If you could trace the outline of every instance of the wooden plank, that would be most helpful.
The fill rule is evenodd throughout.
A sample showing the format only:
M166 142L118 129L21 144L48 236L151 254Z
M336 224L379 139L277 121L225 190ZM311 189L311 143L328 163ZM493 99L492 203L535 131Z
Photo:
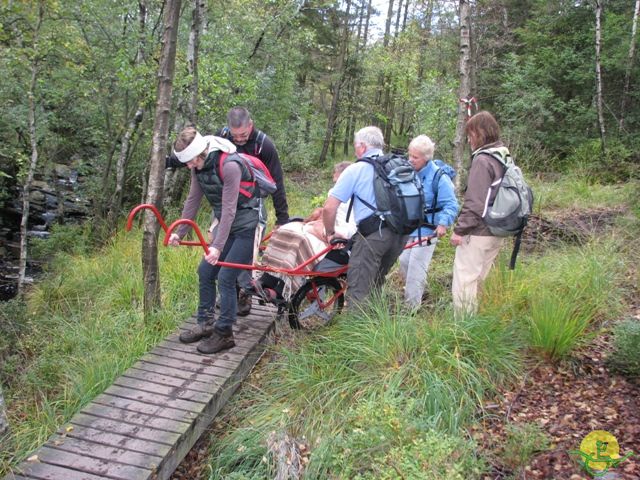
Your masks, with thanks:
M199 353L194 344L182 343L179 338L178 334L168 336L162 343L157 344L160 347L172 350L178 350L182 352L193 353L200 355L204 355ZM241 355L245 355L251 351L259 341L241 340L239 343L236 337L236 346L232 348L234 354ZM210 357L209 353L207 356Z
M155 416L96 403L91 403L81 411L84 413L98 417L106 418L128 423L135 425L145 426L157 429L164 430L176 433L183 433L189 426L189 422L185 421L179 421Z
M122 375L124 376L140 380L147 381L163 385L191 390L204 393L213 394L219 389L222 384L221 380L214 377L212 377L212 381L206 382L201 382L190 379L183 379L144 370L137 368L131 367Z
M95 458L89 458L86 456L55 449L45 446L38 450L38 458L43 463L65 467L88 473L120 480L146 480L154 473L151 469L147 469L119 463L113 460L107 461Z
M256 337L262 337L266 333L272 329L272 324L266 323L268 324L261 324L257 325L247 324L241 327L234 327L234 338L238 339L250 339ZM178 331L174 335L170 335L168 338L178 337L180 333L192 329L196 325L185 323L178 327ZM190 345L198 345L194 342L193 344L187 344Z
M186 371L180 369L162 365L159 365L140 360L133 365L133 367L142 371L151 372L173 378L183 380L187 380L196 382L221 384L225 381L223 378L206 374L195 373Z
M156 347L153 352L157 355L162 355L166 357L179 359L179 360L193 363L197 365L202 363L203 359L212 359L215 366L221 368L234 372L244 357L243 355L228 355L233 349L224 352L220 352L214 356L202 354L196 351L191 353L177 349L171 349L160 347Z
M244 345L252 340L262 338L266 335L270 334L274 327L274 323L272 321L271 323L258 325L246 325L244 328L240 329L234 327L234 338L236 341L236 345ZM179 342L178 338L181 332L190 330L194 325L182 324L175 333L169 335L165 340L176 342ZM188 345L198 345L194 342L193 344L185 344Z
M238 339L236 339L236 346L231 349L217 353L215 357L216 359L229 360L233 357L237 357L241 358L251 351L260 342L258 338L254 338L252 342L242 341L242 344L238 345ZM181 352L193 354L200 356L205 355L198 352L190 345L179 342L176 335L175 341L168 339L159 344L158 347ZM207 354L208 359L212 357ZM157 352L161 354L163 352Z
M274 309L259 307L255 313L253 313L246 317L238 317L234 325L234 330L241 329L245 325L252 325L256 326L261 325L267 325L275 320L276 310L274 307ZM184 323L191 326L197 324L197 318L193 316L186 318Z
M114 380L114 385L147 392L165 395L172 399L182 399L206 404L210 399L211 395L196 391L186 389L182 387L161 385L161 384L124 376L120 376Z
M224 379L229 376L229 371L212 364L203 363L199 365L189 362L182 361L174 358L170 358L155 354L152 351L141 358L146 362L158 365L181 369L187 372L213 375Z
M124 448L128 450L152 455L165 456L170 452L172 446L147 440L139 439L111 432L104 431L79 425L73 425L73 430L69 431L59 431L61 435L93 442L115 447Z
M73 417L70 423L73 425L80 425L108 432L135 438L142 439L165 444L171 446L180 438L180 434L173 432L130 424L114 420L97 417L80 412Z
M254 336L243 338L235 337L236 344L232 351L238 354L245 355L251 351L264 335L259 336ZM185 344L179 341L179 333L168 336L165 340L166 343L160 344L167 348L175 348L193 353L197 353L197 343L191 344ZM208 357L212 357L209 354Z
M86 472L77 471L70 468L59 467L54 465L45 464L38 462L23 462L18 467L21 473L31 479L46 480L104 480L106 477L99 475Z
M199 402L172 398L165 395L122 387L117 385L113 385L104 392L110 395L126 398L158 406L162 406L199 414L202 410L204 404Z
M111 406L112 407L150 415L155 417L169 419L189 423L197 417L197 413L174 409L162 404L150 404L131 399L114 396L106 393L100 395L94 399L94 403Z
M112 446L108 446L77 438L62 436L54 436L47 441L47 446L59 450L100 459L104 461L117 460L118 463L135 466L153 471L155 471L163 460L163 457L159 456L140 453Z
M249 353L241 363L235 373L233 378L229 378L223 389L221 389L219 395L215 396L195 422L193 428L188 435L185 435L183 441L175 447L175 454L162 465L158 472L158 478L163 479L168 479L182 459L190 450L197 440L208 427L210 423L231 396L239 386L242 380L254 366L263 353L265 345L259 343L253 351ZM268 337L265 337L264 342L268 341Z

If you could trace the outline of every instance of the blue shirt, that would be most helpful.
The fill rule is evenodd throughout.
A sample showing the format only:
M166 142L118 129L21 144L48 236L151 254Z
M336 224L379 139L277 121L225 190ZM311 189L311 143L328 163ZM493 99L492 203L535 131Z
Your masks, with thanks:
M437 225L449 226L453 224L457 216L459 210L459 206L452 181L448 175L442 174L439 180L437 188L438 195L436 208L442 208L438 213L425 215L425 220L430 223ZM432 208L433 201L435 194L433 186L433 180L439 168L433 161L430 161L417 173L422 183L426 208ZM418 229L411 233L411 237L428 236L433 234L434 230L428 227L422 227L418 233Z
M347 202L351 200L352 195L356 195L351 213L354 217L357 224L364 219L372 215L373 211L358 199L358 197L376 207L374 187L374 167L368 163L363 161L358 161L345 169L334 186L329 192L329 195L336 198L342 202ZM368 149L362 157L380 156L384 153L379 149Z

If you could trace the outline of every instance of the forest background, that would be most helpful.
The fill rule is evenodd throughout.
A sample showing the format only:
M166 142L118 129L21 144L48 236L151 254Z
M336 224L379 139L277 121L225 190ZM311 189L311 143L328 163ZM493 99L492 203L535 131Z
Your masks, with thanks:
M464 2L395 0L385 5L384 24L368 2L276 1L182 2L178 39L169 139L188 122L209 133L224 125L227 109L238 104L249 107L257 125L275 140L286 172L308 171L349 155L354 130L369 123L381 126L389 146L404 148L413 136L426 132L436 143L439 157L462 164L464 139L455 131L465 107L460 101L461 38L469 38L464 86L482 108L496 113L517 162L533 172L558 172L577 163L611 176L636 153L639 135L637 80L639 68L635 59L634 4L627 0L599 2L516 0ZM99 2L3 2L0 34L3 81L0 86L2 112L0 134L0 202L6 202L26 180L37 148L37 171L50 176L58 164L71 165L84 178L82 195L92 199L94 228L107 218L112 229L128 208L144 199L147 186L165 3L159 0ZM164 187L165 206L179 203L188 177L181 171L167 174ZM596 3L601 14L601 84L596 73ZM458 12L461 6L469 10L468 25L460 23Z
M327 185L312 183L316 175L328 178L332 163L352 156L351 146L354 130L370 123L381 127L390 148L405 148L412 137L425 132L437 143L437 156L457 165L463 179L468 156L460 130L468 111L460 99L472 95L480 108L494 112L517 162L539 186L548 181L578 197L628 183L613 195L631 200L637 197L639 130L636 20L640 1L570 1L510 0L465 2L393 0L376 4L369 1L181 1L172 99L168 109L168 140L188 122L209 133L224 125L227 109L240 104L250 109L257 126L275 139L291 190L292 214L305 214L309 196L299 195L298 186L312 184L318 197L325 195ZM123 255L138 263L137 253L125 246L116 234L129 208L147 199L163 35L167 31L163 18L171 1L3 1L0 8L0 61L4 78L0 85L0 210L9 212L17 199L32 199L34 177L55 185L61 171L75 170L81 180L74 188L76 196L92 200L89 214L80 226L55 225L53 243L32 252L48 258L66 251L83 257L105 244L104 257ZM28 363L37 363L41 339L19 344L25 351L15 355L15 346L2 344L2 381L22 404L15 410L22 419L23 410L39 409L19 453L23 455L108 381L113 372L106 371L71 404L48 403L26 406L29 401L47 397L37 388L49 379L51 390L59 394L60 372L53 362L33 370L29 391L22 392L13 375ZM43 314L52 304L61 318L76 317L72 307L91 286L85 281L73 287L57 285L34 293L31 307ZM168 219L177 216L188 180L186 169L164 172L163 200ZM139 308L139 291L129 273L110 307ZM194 259L186 256L176 268L176 274L191 278ZM184 307L179 288L169 284L164 297ZM580 172L580 195L564 180L576 172ZM0 228L15 230L17 222L3 213ZM59 221L64 221L67 202L58 201ZM54 277L61 264L48 267ZM169 152L169 142L161 145L163 155ZM9 331L5 338L8 343L17 332ZM153 333L141 343L153 343Z

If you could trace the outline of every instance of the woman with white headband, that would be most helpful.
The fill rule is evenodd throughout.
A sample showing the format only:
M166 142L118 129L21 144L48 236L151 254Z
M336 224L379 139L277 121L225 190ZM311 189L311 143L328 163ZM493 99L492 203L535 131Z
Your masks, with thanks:
M199 282L199 301L196 327L179 335L182 343L193 343L203 339L196 349L202 353L215 353L235 346L232 327L236 319L237 304L236 280L241 270L215 265L218 260L233 263L251 265L253 257L253 246L255 230L259 219L259 202L253 177L245 163L236 155L228 155L220 166L220 152L235 153L236 148L228 139L212 136L202 136L191 126L181 131L174 145L174 155L191 170L191 181L189 193L183 208L182 218L194 220L203 196L209 201L219 222L215 236L209 248L209 254L205 255L198 268ZM171 234L169 245L177 245L191 227L187 225L181 225L175 234ZM220 291L220 309L218 319L214 316L217 287Z

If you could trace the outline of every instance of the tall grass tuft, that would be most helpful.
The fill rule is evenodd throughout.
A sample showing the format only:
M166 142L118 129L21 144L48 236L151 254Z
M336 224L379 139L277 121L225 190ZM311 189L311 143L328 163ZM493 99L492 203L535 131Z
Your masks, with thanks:
M530 347L541 352L545 357L555 360L565 357L595 334L600 323L615 318L622 309L618 300L621 296L620 277L624 269L624 262L619 252L618 239L613 238L605 241L593 241L585 247L567 247L549 252L525 266L510 272L502 261L486 282L483 294L483 310L486 314L503 320L516 319L524 332Z
M212 464L213 478L225 478L233 472L240 478L266 478L273 475L277 460L266 444L272 432L287 434L307 450L306 478L394 478L397 474L392 465L397 462L406 471L422 472L423 478L472 478L480 474L483 465L473 455L473 444L459 437L460 430L476 413L484 397L498 385L516 376L520 364L519 339L512 325L472 316L455 322L450 311L437 316L408 314L399 306L401 302L394 296L382 295L367 308L343 314L333 326L310 335L293 347L277 349L277 362L271 363L259 390L245 390L242 412L232 417L241 425L215 444ZM408 450L414 451L415 456L400 455Z

